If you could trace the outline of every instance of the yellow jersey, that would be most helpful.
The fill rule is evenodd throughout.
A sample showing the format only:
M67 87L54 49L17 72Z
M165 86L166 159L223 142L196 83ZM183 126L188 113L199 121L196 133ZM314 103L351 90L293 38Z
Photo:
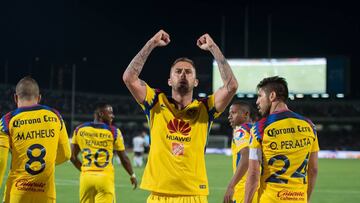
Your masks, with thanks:
M7 191L11 194L15 194L20 195L24 194L45 195L52 198L56 198L54 177L55 169L55 164L58 148L61 145L68 148L67 151L70 151L68 136L64 122L58 111L49 107L42 105L31 106L19 108L3 116L0 121L0 146L10 148L12 153L11 166L7 182Z
M233 173L235 173L241 158L241 154L240 151L244 148L249 146L250 134L250 130L252 126L252 124L250 123L246 123L236 127L233 132L232 145L231 143L232 159ZM238 183L235 187L236 188L240 188L238 187L244 188L245 186L246 178L246 174L248 173L245 173Z
M75 130L73 134L72 140L72 144L77 144L81 150L82 162L81 172L90 172L105 173L113 176L114 169L113 164L113 150L120 151L126 150L125 149L121 132L119 129L113 126L98 122L87 122L78 126Z
M221 114L215 111L214 102L214 96L210 95L202 100L194 100L182 110L176 109L172 99L167 97L161 91L150 88L147 84L146 89L146 97L144 102L140 104L146 115L150 129L151 146L147 162L140 187L153 192L174 195L208 195L208 183L205 165L205 148L207 143L207 139L213 120Z
M251 130L250 148L260 148L262 152L262 170L260 182L260 188L259 195L261 195L260 202L307 202L307 165L310 153L319 151L318 141L315 126L310 120L302 116L291 111L284 111L271 114L267 117L255 123Z

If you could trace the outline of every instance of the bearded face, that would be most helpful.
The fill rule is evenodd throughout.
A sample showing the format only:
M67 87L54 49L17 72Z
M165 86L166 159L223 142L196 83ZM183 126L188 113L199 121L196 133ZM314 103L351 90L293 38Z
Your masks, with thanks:
M172 89L179 93L183 95L192 91L193 91L194 87L196 87L198 83L198 81L196 78L196 73L194 67L189 63L185 61L181 61L177 63L171 68L170 77L168 81L169 85L173 88Z
M257 108L262 117L265 117L269 115L270 113L271 106L271 102L269 97L266 93L261 87L258 91L258 95L256 103L257 107Z

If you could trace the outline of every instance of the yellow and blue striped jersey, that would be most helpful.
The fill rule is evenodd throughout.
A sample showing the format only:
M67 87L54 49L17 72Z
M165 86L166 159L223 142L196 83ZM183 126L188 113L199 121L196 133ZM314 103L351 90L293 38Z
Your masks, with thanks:
M64 122L59 112L52 108L42 105L32 105L34 106L22 107L10 112L1 118L0 123L0 146L10 148L12 156L11 163L11 168L7 182L7 190L11 190L9 194L22 194L26 193L43 194L53 198L56 198L54 178L55 167L55 163L57 155L58 147L66 147L70 152L68 136Z
M120 151L126 150L125 149L121 132L118 128L104 123L94 122L87 122L78 126L75 130L73 134L72 140L72 144L77 144L81 150L82 162L81 172L90 172L108 173L108 175L113 175L114 168L113 165L113 150Z
M249 146L250 136L250 130L252 126L252 124L250 123L246 123L236 127L233 132L232 145L231 143L232 156L232 160L233 172L234 174L242 157L240 151L244 148ZM246 173L240 180L236 186L237 187L243 187L245 186L246 178Z
M271 114L267 117L255 123L251 130L250 148L260 148L262 152L262 170L260 183L261 197L260 202L280 202L284 201L299 202L307 202L307 165L310 153L319 151L318 141L315 126L310 120L302 116L291 111L283 111Z
M221 114L215 111L214 102L214 96L210 95L202 100L195 100L183 109L180 110L175 107L173 100L160 91L150 88L147 84L146 89L146 97L144 102L140 104L146 115L150 129L151 146L146 167L144 173L140 187L144 189L159 193L179 195L208 195L208 183L205 165L205 160L204 156L207 139L213 120Z

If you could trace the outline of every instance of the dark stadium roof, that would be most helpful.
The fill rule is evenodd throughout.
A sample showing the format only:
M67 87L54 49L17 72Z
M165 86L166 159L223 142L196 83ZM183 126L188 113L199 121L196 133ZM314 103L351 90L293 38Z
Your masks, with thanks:
M151 55L143 70L142 77L154 86L165 88L171 62L177 57L186 56L200 60L208 60L211 55L198 49L195 44L196 39L207 31L224 50L226 57L231 58L244 57L244 26L245 8L248 8L248 57L253 58L268 57L268 18L271 14L271 57L326 57L339 56L350 57L350 96L360 98L360 92L356 87L360 86L357 74L360 64L360 34L359 13L354 6L340 2L321 4L262 4L251 1L218 1L211 3L204 1L143 1L132 1L131 5L125 5L123 1L76 0L32 1L1 1L0 28L0 83L6 82L15 84L20 77L30 73L37 79L44 88L61 84L63 88L70 88L71 79L70 67L75 63L77 67L77 87L79 91L130 95L120 77L128 64L148 39L161 28L169 33L172 40L168 47L156 49ZM60 67L64 72L62 78L58 76ZM211 73L211 68L199 71ZM204 76L203 83L210 79Z

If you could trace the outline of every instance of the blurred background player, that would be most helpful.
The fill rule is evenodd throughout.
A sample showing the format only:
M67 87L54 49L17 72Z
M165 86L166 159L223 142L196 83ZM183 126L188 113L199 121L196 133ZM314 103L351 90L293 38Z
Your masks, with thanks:
M204 156L207 139L213 120L218 117L231 101L237 89L238 85L229 65L218 47L207 33L201 36L197 41L198 48L211 52L219 67L224 86L220 88L213 94L201 100L193 99L193 90L198 84L195 66L192 60L185 58L178 58L171 67L168 84L171 88L171 98L167 96L159 90L153 89L138 77L149 55L154 48L168 45L170 41L169 35L161 29L145 45L129 64L123 75L123 80L133 96L143 109L149 122L151 141L151 148L140 187L152 192L147 200L148 203L167 202L207 202L208 186Z
M144 159L143 154L144 156L145 146L146 144L145 135L142 131L141 133L134 137L133 140L133 153L134 151L133 163L135 167L142 167Z
M144 161L146 165L147 161L147 160L150 149L150 137L148 131L148 129L144 129L142 132L144 135L145 142L144 153Z
M288 96L288 88L286 80L282 77L274 76L265 78L257 85L258 97L256 102L259 111L263 118L254 124L251 130L251 134L249 150L249 166L246 184L245 202L250 203L257 189L260 178L260 188L258 193L261 203L295 202L300 203L310 202L310 198L316 181L318 166L318 154L319 148L317 136L314 124L308 119L289 110L286 104ZM260 165L262 165L262 171L260 175Z
M80 125L74 130L72 141L72 152L71 161L80 172L81 170L80 181L80 203L91 202L115 202L114 166L113 165L113 152L116 152L120 158L123 166L130 176L131 183L135 189L137 186L137 180L128 157L127 157L123 141L123 137L119 129L111 125L114 118L113 110L111 105L103 103L98 103L94 113L94 122L87 122ZM78 157L79 152L83 158L81 163Z
M252 126L253 119L257 119L251 105L245 102L238 101L234 101L229 109L229 115L228 119L230 124L233 129L233 135L231 147L233 160L232 162L234 174L228 185L226 192L224 196L224 203L244 203L244 195L246 178L246 174L248 169L249 155L249 150L250 130ZM257 202L255 197L253 202Z
M55 164L59 164L69 160L71 154L70 149L69 140L64 121L58 111L47 106L39 105L41 98L38 83L32 78L28 76L23 78L17 83L14 98L17 105L17 109L8 113L0 119L0 187L3 179L4 171L6 167L9 148L11 151L11 165L5 191L4 201L14 203L32 202L41 203L56 202L55 177L54 178L55 168Z

